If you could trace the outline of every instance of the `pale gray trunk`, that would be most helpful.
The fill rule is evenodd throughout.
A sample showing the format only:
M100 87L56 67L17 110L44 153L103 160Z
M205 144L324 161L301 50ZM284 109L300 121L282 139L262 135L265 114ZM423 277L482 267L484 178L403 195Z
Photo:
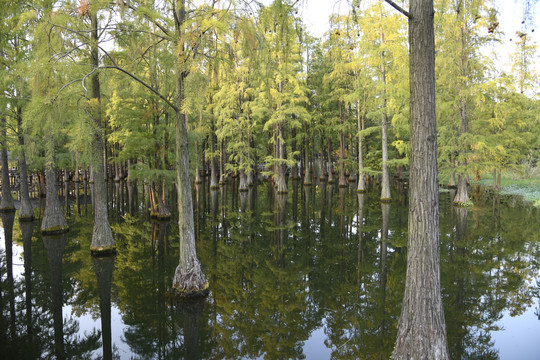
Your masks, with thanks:
M466 206L470 204L470 200L468 194L468 190L467 179L466 175L460 175L459 178L458 182L458 186L456 196L455 196L453 201L455 205L462 206Z
M176 269L172 284L173 288L179 296L199 296L209 294L209 284L203 272L196 252L192 197L191 190L187 124L185 115L182 111L185 97L184 88L184 81L187 74L183 69L183 65L179 59L175 65L176 89L176 115L175 132L176 154L176 181L179 221L179 263ZM177 12L178 26L183 25L185 18L185 0L177 1ZM181 34L184 30L179 26L176 30ZM183 51L183 43L178 48Z
M211 154L210 165L211 167L210 172L211 170L210 187L212 189L218 189L219 187L218 176L218 167L217 160L215 155L216 147L216 140L214 130L214 126L212 122L212 133L210 134L211 150L212 156Z
M331 184L335 183L335 181L333 173L333 166L331 154L331 141L332 140L328 139L327 146L327 167L328 179L328 183Z
M19 220L31 220L34 218L34 214L32 206L29 195L28 178L27 168L24 147L24 140L22 135L20 125L19 127L19 144L21 145L21 149L19 161L20 175L20 201L19 216Z
M384 51L381 51L381 74L383 85L383 95L382 93L383 102L381 118L382 158L382 178L381 201L384 202L390 202L391 198L389 176L389 171L387 163L388 159L388 130L387 111L386 68ZM384 33L382 27L382 11L381 9L380 28L380 41L383 46L385 42Z
M248 190L247 176L244 170L239 170L239 191L243 192L247 192Z
M383 113L381 120L382 130L382 179L381 202L391 202L390 186L389 175L389 171L387 163L388 159L388 149L387 126L387 114Z
M54 144L51 138L46 139L47 152L45 169L46 191L46 195L45 208L41 225L41 233L62 233L68 231L69 229L66 219L62 211L58 194L55 164Z
M285 172L285 164L281 161L285 161L285 153L283 135L284 137L283 130L283 125L279 124L277 127L277 156L279 161L276 168L276 188L278 194L284 194L288 193Z
M15 211L15 209L10 187L8 156L7 153L7 148L6 144L7 140L6 135L6 119L2 117L1 122L1 130L0 134L1 138L0 141L2 142L1 147L1 155L0 153L2 171L1 174L1 192L2 198L0 202L0 211L6 212L11 211Z
M433 0L410 0L409 32L410 56L410 125L411 129L410 190L407 273L404 298L398 326L396 344L392 358L396 360L414 359L449 360L446 335L446 328L441 295L440 274L439 233L439 196L437 180L437 140L435 98L435 83L434 19Z
M360 102L359 99L357 103L358 109L358 129L359 133L358 138L358 180L357 193L365 193L366 191L365 177L363 167L363 136L361 132L364 130L364 124L363 117L360 111Z
M104 169L105 168L104 155L104 141L102 132L101 115L99 107L93 115L94 121L91 148L91 161L94 183L92 195L93 201L94 219L92 239L90 249L92 254L95 255L114 253L116 248L108 218L107 197ZM99 67L99 57L97 45L98 41L98 26L97 13L91 12L91 24L92 28L91 32L93 43L91 53L91 63L94 68ZM99 73L96 71L92 76L92 98L97 100L98 105L100 102L100 88Z

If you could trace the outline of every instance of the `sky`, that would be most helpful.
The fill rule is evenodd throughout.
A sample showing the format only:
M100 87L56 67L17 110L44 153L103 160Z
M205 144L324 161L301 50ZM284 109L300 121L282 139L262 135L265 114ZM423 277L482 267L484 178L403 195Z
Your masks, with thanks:
M498 58L493 60L501 64L502 67L508 67L511 62L511 57L515 50L515 42L518 38L515 32L524 30L537 46L537 59L540 59L540 1L529 0L530 3L537 3L524 26L521 24L523 17L523 6L524 0L494 0L495 6L498 11L499 30L505 32L500 45L496 45L493 49ZM329 28L329 15L333 13L347 13L350 6L350 0L298 0L297 6L301 17L306 25L308 32L315 36L323 38L324 34ZM537 74L540 75L540 61L537 60L535 66ZM258 0L263 4L267 5L271 4L273 0ZM396 0L397 4L408 3L398 0ZM388 9L394 11L391 6L387 4ZM402 7L408 8L407 4ZM363 0L367 2L370 0Z

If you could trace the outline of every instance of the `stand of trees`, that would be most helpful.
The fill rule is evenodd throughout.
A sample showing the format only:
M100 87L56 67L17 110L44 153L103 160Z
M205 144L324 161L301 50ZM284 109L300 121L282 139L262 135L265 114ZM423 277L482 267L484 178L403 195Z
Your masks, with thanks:
M496 69L482 48L501 39L496 10L479 1L429 1L431 25L433 32L434 93L413 96L416 74L408 54L407 21L420 16L404 10L391 1L351 1L349 13L331 16L331 27L322 40L312 38L298 14L298 1L276 0L266 7L250 1L128 1L78 0L60 2L41 0L30 2L2 1L0 32L1 90L0 127L2 179L2 211L13 211L8 170L12 165L20 169L20 219L33 218L27 187L30 174L47 198L41 229L45 233L62 233L69 229L58 199L57 182L61 170L65 180L92 182L94 220L91 250L94 255L114 253L116 245L108 220L104 180L139 182L148 188L153 217L168 219L171 205L177 205L181 252L173 287L183 296L208 293L208 282L196 257L191 181L207 175L216 189L231 176L239 176L239 191L246 191L259 178L269 177L280 195L288 192L287 178L302 179L305 187L321 181L340 185L358 181L358 193L366 191L365 178L382 179L381 202L391 202L389 179L392 174L405 182L410 171L412 182L429 173L419 191L437 192L438 177L458 188L455 204L469 205L467 180L489 172L494 174L494 188L499 188L501 171L535 168L540 154L538 114L540 109L535 87L538 79L531 64L536 54L526 25L518 32L512 71ZM435 146L424 148L415 123L415 111L432 116L427 141ZM416 108L428 94L433 103L426 111ZM429 164L422 162L427 155L436 157Z

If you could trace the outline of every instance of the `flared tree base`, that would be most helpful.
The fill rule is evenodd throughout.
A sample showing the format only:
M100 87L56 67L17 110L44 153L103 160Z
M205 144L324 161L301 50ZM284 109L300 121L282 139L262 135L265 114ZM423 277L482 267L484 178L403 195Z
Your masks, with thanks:
M29 222L34 220L35 218L33 214L31 215L20 215L19 217L19 221L24 222Z
M57 235L67 233L69 230L69 226L61 227L63 226L57 226L49 228L41 229L41 234L44 235Z
M14 206L8 206L0 208L0 213L7 213L14 212L16 210Z
M114 244L113 246L97 247L91 247L90 251L92 257L103 257L112 256L116 255L116 247Z
M172 287L172 292L174 296L182 298L199 297L208 295L210 289L209 284L205 276L197 259L192 259L189 266L177 266L173 280Z
M366 189L357 189L357 193L360 194L365 194L366 193Z
M472 201L468 200L470 201L463 201L465 202L457 201L457 202L455 201L453 202L454 206L464 208L468 208L473 206L474 205Z
M166 214L155 213L151 213L150 216L151 219L164 222L172 220L171 219L171 215L170 213Z

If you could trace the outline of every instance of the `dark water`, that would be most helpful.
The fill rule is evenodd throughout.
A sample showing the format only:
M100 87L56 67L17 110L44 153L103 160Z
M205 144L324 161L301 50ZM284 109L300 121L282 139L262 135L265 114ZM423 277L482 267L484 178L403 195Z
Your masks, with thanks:
M168 292L178 260L178 232L176 222L152 222L145 210L144 193L122 184L111 184L109 195L111 221L119 252L115 258L93 259L88 255L91 238L91 203L71 190L65 202L71 231L64 236L41 237L38 222L20 224L14 214L2 214L0 306L0 355L8 358L111 359L388 359L392 353L405 283L407 228L407 202L404 190L396 186L393 203L381 206L376 189L365 195L357 195L354 186L343 190L330 185L305 188L291 184L288 196L275 196L269 184L262 184L246 193L238 193L233 185L213 192L200 185L194 192L198 254L213 291L205 301L177 303ZM495 196L476 187L472 191L475 206L470 209L452 208L449 192L441 192L441 273L451 359L540 359L538 293L540 212L516 198Z

